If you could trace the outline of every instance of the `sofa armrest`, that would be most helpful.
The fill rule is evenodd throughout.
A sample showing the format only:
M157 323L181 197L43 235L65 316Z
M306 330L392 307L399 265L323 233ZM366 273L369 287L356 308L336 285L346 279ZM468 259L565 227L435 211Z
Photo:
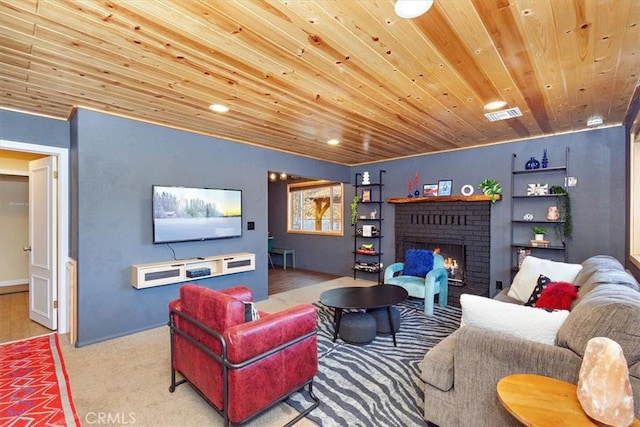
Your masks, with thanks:
M461 402L458 402L460 410L466 407L470 419L475 419L482 425L515 425L515 420L503 407L499 400L496 389L498 381L505 376L518 373L538 374L555 378L575 384L577 381L582 359L572 351L566 348L534 342L496 332L465 326L458 331L454 357L454 388L461 398Z
M315 334L317 327L317 310L312 304L302 304L273 314L269 314L257 320L241 324L231 327L225 331L224 336L228 346L227 353L229 361L234 364L239 364L309 334Z
M397 274L402 274L403 269L404 267L404 263L398 262L390 265L385 269L384 276L384 283L386 283L388 278L389 279L393 277Z

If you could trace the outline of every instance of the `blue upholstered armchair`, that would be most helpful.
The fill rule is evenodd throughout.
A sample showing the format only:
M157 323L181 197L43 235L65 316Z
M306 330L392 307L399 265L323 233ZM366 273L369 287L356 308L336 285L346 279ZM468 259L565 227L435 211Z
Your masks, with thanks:
M447 305L448 293L448 276L447 271L444 267L444 260L441 255L428 250L418 249L410 249L405 254L404 263L399 262L392 264L385 269L384 278L384 284L392 284L402 287L407 290L410 297L420 298L424 298L424 313L429 316L433 316L434 301L435 295L439 294L439 304L442 308Z

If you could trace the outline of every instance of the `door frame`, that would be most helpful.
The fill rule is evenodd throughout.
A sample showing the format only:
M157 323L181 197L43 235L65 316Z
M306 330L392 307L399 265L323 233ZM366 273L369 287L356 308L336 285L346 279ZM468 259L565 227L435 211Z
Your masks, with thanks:
M69 281L67 277L67 262L69 258L69 149L8 140L0 139L0 148L17 151L56 156L58 160L58 219L56 224L58 235L58 273L57 277L58 297L58 334L64 334L70 332L70 296Z

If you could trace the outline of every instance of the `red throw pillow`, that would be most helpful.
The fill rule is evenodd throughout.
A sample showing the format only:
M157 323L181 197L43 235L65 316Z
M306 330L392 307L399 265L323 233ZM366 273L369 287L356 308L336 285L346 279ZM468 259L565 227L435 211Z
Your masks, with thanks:
M578 294L577 287L570 283L566 282L552 282L543 290L540 296L535 303L535 308L570 310L573 300L576 299Z

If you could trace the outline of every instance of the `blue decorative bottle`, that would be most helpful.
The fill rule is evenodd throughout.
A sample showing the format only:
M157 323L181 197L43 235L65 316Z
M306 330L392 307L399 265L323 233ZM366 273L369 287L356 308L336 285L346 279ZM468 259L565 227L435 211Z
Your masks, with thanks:
M543 151L543 155L541 164L542 168L547 168L548 166L548 159L547 155L547 151L546 147Z
M540 168L540 162L533 157L531 157L527 162L525 165L525 169L536 169Z

